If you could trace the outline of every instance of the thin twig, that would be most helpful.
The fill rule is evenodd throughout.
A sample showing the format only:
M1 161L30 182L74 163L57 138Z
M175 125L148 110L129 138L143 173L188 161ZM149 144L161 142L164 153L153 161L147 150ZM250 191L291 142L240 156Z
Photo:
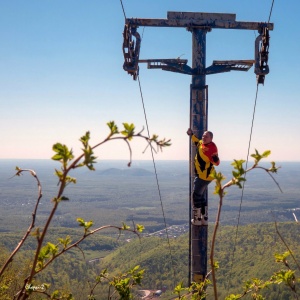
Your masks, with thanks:
M274 215L273 214L274 220L275 218L274 222L276 230L277 233L283 243L288 250L290 254L298 268L300 271L300 266L293 254L289 247L283 238L278 229L277 222Z
M255 167L258 168L262 169L267 172L269 176L273 179L274 183L276 184L282 194L283 192L279 184L271 173L270 170L259 166Z
M7 260L4 264L0 272L0 276L1 276L9 264L13 259L14 255L18 252L31 232L31 231L35 226L36 214L40 200L42 197L42 188L39 179L34 171L29 169L19 169L15 176L19 176L23 172L30 172L31 175L36 179L38 187L38 197L32 215L32 220L26 232L20 241Z
M216 219L216 224L215 222L214 230L212 238L211 255L210 253L211 269L212 279L214 291L214 296L216 300L218 299L217 293L217 289L215 273L214 258L214 252L216 237L217 232L219 224L221 212L222 202L223 198L220 194L220 199L219 204L218 211Z

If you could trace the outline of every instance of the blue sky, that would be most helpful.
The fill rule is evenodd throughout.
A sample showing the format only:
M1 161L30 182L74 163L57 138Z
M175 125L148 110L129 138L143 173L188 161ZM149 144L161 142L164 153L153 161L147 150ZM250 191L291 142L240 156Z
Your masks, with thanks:
M122 37L124 17L120 1L87 0L36 0L20 1L1 0L0 5L0 117L1 138L0 158L50 158L52 154L52 144L62 142L73 148L75 154L79 154L80 145L78 140L87 130L91 131L93 144L107 136L106 122L113 120L120 125L124 122L133 122L139 130L146 125L138 83L123 70ZM275 24L271 35L269 61L270 73L266 78L264 86L260 85L258 95L251 146L251 153L256 148L261 151L268 149L272 151L271 159L278 161L299 161L300 145L299 137L300 119L300 103L298 94L299 80L299 28L298 15L300 3L295 0L275 1L270 21ZM232 72L206 76L209 89L209 108L208 129L214 132L216 142L222 160L246 159L256 90L256 78L252 67L248 72ZM148 70L145 65L140 65L140 78L150 133L172 139L172 147L155 156L156 159L188 159L189 142L186 132L189 125L189 96L190 76L157 70ZM248 21L263 22L268 20L272 1L250 0L212 0L208 1L190 0L123 0L126 16L142 18L166 18L168 11L179 11L235 13L237 21ZM191 62L192 47L191 33L182 28L155 28L148 27L138 29L143 36L140 59L180 57ZM255 32L248 30L226 30L218 29L207 34L207 67L215 60L240 59L254 59ZM125 159L129 156L126 146L119 142L111 142L95 152L100 159ZM151 153L142 153L145 147L144 142L136 141L133 145L133 159L151 159Z

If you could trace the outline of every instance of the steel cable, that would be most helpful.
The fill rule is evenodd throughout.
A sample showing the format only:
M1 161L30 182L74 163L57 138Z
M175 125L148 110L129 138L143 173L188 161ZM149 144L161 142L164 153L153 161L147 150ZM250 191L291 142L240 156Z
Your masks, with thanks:
M239 209L238 218L236 229L234 244L232 255L232 261L230 269L230 275L232 272L232 270L234 261L234 257L236 249L236 246L238 234L238 230L240 222L240 218L242 206L244 191L245 181L243 181L241 197ZM257 83L256 93L254 105L252 120L250 133L248 146L246 163L245 170L247 170L248 165L250 148L251 144L252 136L254 121L255 114L257 101L258 95L258 87L259 83ZM272 13L274 2L274 0L272 0L272 2L269 15L268 22L269 24ZM246 179L246 173L245 172L244 179ZM230 281L231 276L229 276L229 283Z
M155 172L156 182L158 190L161 207L162 212L164 221L165 229L167 237L168 244L170 253L171 263L171 267L173 271L174 287L176 286L175 281L175 274L174 263L171 246L170 243L169 234L168 232L166 220L164 208L161 193L159 183L156 166L154 156L153 149L154 148L150 147L151 151L152 159ZM148 136L150 139L150 135L147 117L145 107L142 90L141 87L140 78L138 74L138 80L140 92L143 108L146 125L147 129Z

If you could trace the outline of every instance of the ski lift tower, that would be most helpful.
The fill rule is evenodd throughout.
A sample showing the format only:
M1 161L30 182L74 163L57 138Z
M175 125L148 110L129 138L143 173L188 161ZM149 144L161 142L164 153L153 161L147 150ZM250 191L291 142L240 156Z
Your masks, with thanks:
M254 71L256 75L258 83L264 84L265 75L269 73L268 61L269 41L269 30L273 30L273 23L253 22L236 21L236 14L193 12L167 12L167 19L149 19L129 18L125 19L124 38L123 47L124 63L123 67L136 81L139 71L139 63L147 63L149 69L160 69L167 71L182 73L192 76L190 88L190 126L197 137L201 137L203 132L207 130L208 112L208 88L206 84L206 75L228 72L233 70L238 71L248 71L254 63L255 67ZM179 59L139 59L141 39L136 29L141 26L156 27L181 27L185 28L192 33L192 66L187 66L187 60ZM226 29L257 30L259 34L255 40L254 47L254 59L242 60L213 61L212 66L206 67L206 34L213 29ZM190 154L189 158L190 170L190 194L189 192L190 205L189 209L190 237L189 272L189 281L199 282L203 281L207 273L207 247L208 225L191 225L192 213L192 187L194 176L195 176L193 162L196 151L195 147L190 143Z

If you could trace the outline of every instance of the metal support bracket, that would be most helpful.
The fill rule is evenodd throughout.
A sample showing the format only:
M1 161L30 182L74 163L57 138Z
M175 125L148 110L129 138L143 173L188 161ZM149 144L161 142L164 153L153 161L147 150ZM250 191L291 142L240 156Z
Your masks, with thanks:
M174 72L181 73L189 75L193 75L194 73L193 69L187 65L188 60L184 59L180 59L179 58L175 59L153 59L139 60L139 63L147 63L147 68L150 69L161 69L165 71L169 71Z
M215 60L211 66L207 68L206 69L205 71L207 75L212 74L220 73L224 72L228 72L233 70L238 71L247 71L251 68L255 61L253 60L233 60L217 61Z

